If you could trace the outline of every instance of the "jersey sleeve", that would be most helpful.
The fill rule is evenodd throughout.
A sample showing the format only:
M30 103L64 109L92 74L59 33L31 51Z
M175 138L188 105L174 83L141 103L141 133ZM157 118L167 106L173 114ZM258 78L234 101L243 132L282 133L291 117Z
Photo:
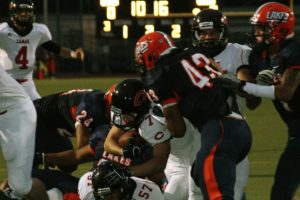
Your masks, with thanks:
M150 144L153 146L154 146L157 144L163 143L171 138L171 135L164 123L158 117L153 115L154 114L150 114L146 116L144 120L141 124L138 131L139 131L140 136Z
M241 52L240 57L241 55L241 61L240 66L245 65L249 65L249 56L251 52L252 49L250 47L243 45L241 45Z
M109 124L105 114L105 109L103 97L104 93L96 91L95 92L91 92L86 94L83 98L81 102L78 106L76 113L76 123L80 123L86 127L91 131L89 132L94 132L97 126L105 124Z
M144 81L148 89L148 90L152 91L151 97L152 95L153 99L159 102L163 105L170 104L178 102L177 101L176 97L173 92L165 72L162 67L158 66L153 69L147 72L146 71L145 79Z
M43 24L34 24L36 25L38 30L41 34L42 35L39 45L40 45L48 41L52 40L52 36L47 26Z
M76 113L76 123L79 123L84 126L90 129L91 125L91 124L93 121L93 116L89 106L86 102L81 102L78 107Z
M80 179L78 185L78 192L80 199L85 200L93 200L95 199L93 194L92 181L92 172L86 172Z
M284 70L289 68L294 69L300 69L300 42L296 40L290 40L292 41L288 41L285 45L284 43L283 47L280 52L279 61L279 66L284 68L282 69Z

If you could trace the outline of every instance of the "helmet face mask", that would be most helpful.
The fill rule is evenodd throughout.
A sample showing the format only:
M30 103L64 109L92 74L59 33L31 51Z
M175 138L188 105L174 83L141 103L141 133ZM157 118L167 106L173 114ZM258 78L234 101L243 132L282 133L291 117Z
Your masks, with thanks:
M200 47L207 53L211 56L215 56L221 52L226 46L228 42L228 22L226 17L220 11L211 9L205 9L198 13L193 20L192 31L193 45Z
M131 129L138 128L139 125L144 118L144 116L148 113L150 106L150 101L148 98L143 82L139 80L135 79L126 79L117 85L112 95L111 108L111 122L116 126L126 131Z
M9 5L10 19L12 21L14 25L19 27L26 28L31 26L35 19L34 10L34 5L32 1L30 0L12 0Z
M205 49L211 49L218 45L222 39L222 33L219 31L213 28L212 29L200 30L199 32L197 31L196 30L195 34L198 34L194 36L199 38L198 39L197 42L201 44L202 47L205 47Z
M96 200L102 200L106 199L106 197L116 194L119 192L123 182L126 182L127 176L126 178L124 174L120 173L117 173L119 172L115 170L119 167L114 163L110 161L104 161L97 165L96 167L93 171L92 176L92 183L94 196Z
M280 3L276 2L270 2L264 4L258 8L254 14L250 19L250 22L253 26L253 35L256 39L257 43L263 42L269 44L279 44L288 37L293 37L294 33L295 18L293 12L286 6Z
M123 114L120 112L120 109L116 108L113 106L112 105L111 112L111 122L116 126L124 131L128 131L132 129L137 127L138 126L137 123L138 120L136 119L138 115L137 113L133 113Z

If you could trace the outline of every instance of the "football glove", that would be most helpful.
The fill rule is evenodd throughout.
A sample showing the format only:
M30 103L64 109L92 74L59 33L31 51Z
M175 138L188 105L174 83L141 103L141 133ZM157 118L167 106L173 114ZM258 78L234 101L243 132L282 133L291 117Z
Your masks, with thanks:
M139 157L143 152L144 150L144 148L146 146L142 145L138 145L134 144L134 140L132 137L129 141L128 145L123 149L123 156L127 158L131 158L131 159Z
M214 82L218 84L222 87L228 89L229 89L237 93L239 92L243 92L242 89L246 82L238 79L235 75L227 73L225 73L223 74L215 79L214 78Z
M263 85L267 86L272 85L274 81L275 74L276 73L272 70L267 69L265 70L260 71L256 78L256 83L259 85Z

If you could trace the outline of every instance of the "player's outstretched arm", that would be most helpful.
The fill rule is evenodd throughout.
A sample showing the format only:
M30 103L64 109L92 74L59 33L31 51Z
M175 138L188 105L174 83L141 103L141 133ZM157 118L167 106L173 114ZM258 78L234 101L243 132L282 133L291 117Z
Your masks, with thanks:
M61 47L61 50L59 55L64 58L71 59L78 59L82 61L83 61L85 56L84 52L82 48L78 48L74 50L71 50L65 47Z

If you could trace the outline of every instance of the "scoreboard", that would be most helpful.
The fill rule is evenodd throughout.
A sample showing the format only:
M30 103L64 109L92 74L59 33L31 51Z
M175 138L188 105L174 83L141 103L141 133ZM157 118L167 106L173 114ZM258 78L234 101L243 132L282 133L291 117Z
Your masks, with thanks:
M162 31L168 34L175 39L179 39L185 37L190 37L191 31L190 33L193 17L204 8L208 8L219 9L216 0L99 0L97 16L97 36L104 38L117 38L126 40L129 39L136 39L147 33L155 31Z

